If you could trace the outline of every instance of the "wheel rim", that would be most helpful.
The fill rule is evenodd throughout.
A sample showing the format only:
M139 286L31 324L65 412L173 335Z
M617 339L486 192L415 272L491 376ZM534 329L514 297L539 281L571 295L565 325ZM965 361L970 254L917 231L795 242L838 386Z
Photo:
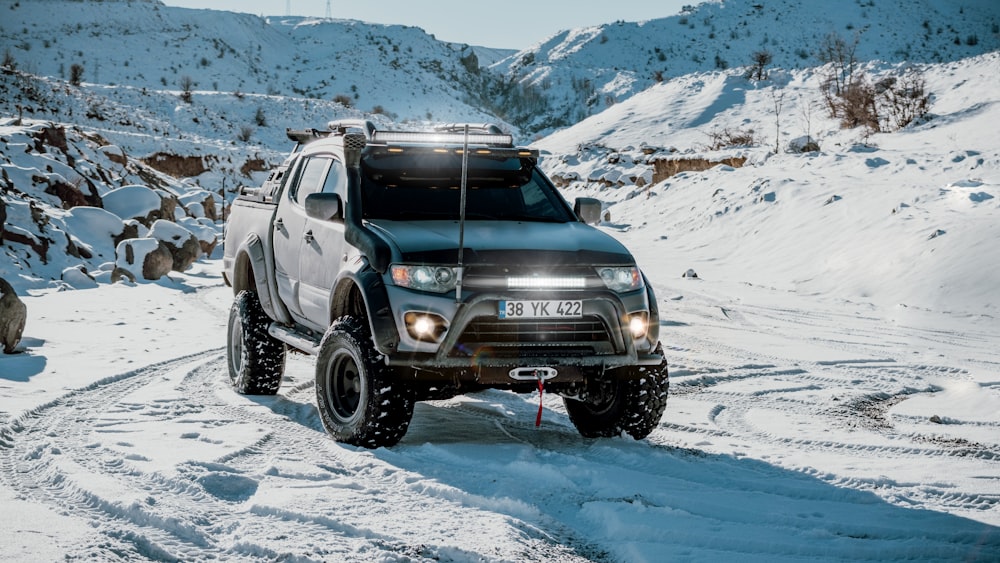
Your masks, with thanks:
M366 390L365 380L354 357L346 351L339 351L331 361L327 374L327 401L336 417L343 422L347 423L359 415Z
M620 390L617 385L610 385L606 384L601 386L597 393L584 403L591 412L598 415L602 415L611 411L616 404Z
M240 374L243 363L243 354L244 350L243 339L243 331L241 319L237 318L230 328L230 365L232 374Z

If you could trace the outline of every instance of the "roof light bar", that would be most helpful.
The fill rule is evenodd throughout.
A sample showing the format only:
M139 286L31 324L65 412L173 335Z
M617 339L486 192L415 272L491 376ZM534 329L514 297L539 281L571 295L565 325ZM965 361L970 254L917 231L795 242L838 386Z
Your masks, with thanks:
M372 138L372 142L391 143L389 142L405 143L462 144L465 140L465 136L459 133L421 132L389 131L375 131ZM467 140L470 145L488 145L513 146L513 136L505 134L492 134L470 133Z

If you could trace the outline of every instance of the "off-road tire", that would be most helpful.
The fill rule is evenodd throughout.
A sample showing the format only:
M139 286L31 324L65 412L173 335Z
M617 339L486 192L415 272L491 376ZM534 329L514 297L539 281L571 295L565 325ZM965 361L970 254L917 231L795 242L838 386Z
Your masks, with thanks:
M565 397L564 404L571 421L582 436L590 438L619 436L623 431L638 441L646 437L657 427L666 408L669 383L667 363L665 359L659 366L629 366L612 372L611 378L593 383L581 399Z
M227 337L227 360L230 379L235 390L240 394L253 395L273 395L278 392L285 367L286 351L283 343L268 334L267 328L271 321L264 311L256 293L244 290L237 295L231 307L228 324Z
M394 376L395 372L385 365L375 348L367 324L354 317L346 316L335 321L326 332L322 340L316 362L316 385L317 407L322 423L330 435L337 441L371 449L395 445L405 434L412 417L415 402L412 389Z

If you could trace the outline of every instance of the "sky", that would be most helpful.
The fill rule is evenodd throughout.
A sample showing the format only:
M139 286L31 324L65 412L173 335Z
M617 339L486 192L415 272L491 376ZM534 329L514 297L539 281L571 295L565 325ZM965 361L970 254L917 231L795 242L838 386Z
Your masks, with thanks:
M418 2L410 0L383 0L379 2L348 2L330 0L330 15L335 18L360 20L368 22L417 26L432 34L439 40L496 48L525 49L562 30L619 21L641 21L677 15L684 4L697 4L691 0L631 0L626 7L606 0L552 0L544 2L524 0L512 0L499 4L494 13L486 14L483 6L460 0L441 0ZM236 11L262 15L296 15L324 17L327 12L327 0L162 0L168 6Z

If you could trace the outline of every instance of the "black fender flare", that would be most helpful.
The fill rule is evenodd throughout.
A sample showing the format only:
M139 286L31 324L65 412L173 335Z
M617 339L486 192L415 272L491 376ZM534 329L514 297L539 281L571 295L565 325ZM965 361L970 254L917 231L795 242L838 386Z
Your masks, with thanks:
M251 271L255 289L262 307L269 317L279 322L290 323L292 318L278 297L274 285L270 280L267 255L260 237L255 233L250 233L237 256L246 256ZM241 272L241 262L238 257L234 272ZM239 288L242 284L238 285L234 279L234 287ZM249 287L249 282L244 284ZM273 265L269 271L273 271Z
M647 338L651 345L651 349L655 349L659 341L660 323L658 305L654 291L646 275L642 272L642 278L646 289L649 312L649 317L647 331Z
M357 288L364 305L364 319L368 323L376 349L383 354L395 354L399 344L399 337L382 274L370 265L367 260L360 259L355 262L357 267L345 270L336 285L331 297L331 321L341 315L351 313L349 301L352 287Z

